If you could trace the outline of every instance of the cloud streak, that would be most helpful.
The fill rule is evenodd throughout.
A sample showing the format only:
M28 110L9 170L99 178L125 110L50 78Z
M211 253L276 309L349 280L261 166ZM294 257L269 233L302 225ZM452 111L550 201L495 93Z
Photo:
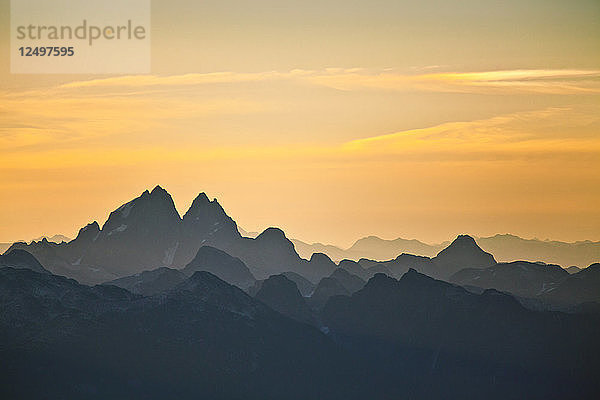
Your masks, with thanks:
M389 70L378 71L359 68L330 68L318 71L297 69L285 72L272 71L248 73L232 72L199 73L167 76L152 75L126 76L71 82L57 87L55 91L67 91L87 89L153 90L160 88L190 87L221 84L239 84L253 82L289 81L327 87L347 91L364 90L409 91L507 94L522 93L567 94L600 94L600 70L561 69L557 70L523 69L475 72L448 72L417 74L412 74Z
M404 131L346 142L342 147L347 153L363 157L391 156L406 160L429 162L433 160L442 161L495 160L520 159L547 159L559 157L596 157L600 152L600 142L597 135L600 130L600 107L592 106L581 108L558 107L529 112L520 112L479 120L447 123L425 128Z

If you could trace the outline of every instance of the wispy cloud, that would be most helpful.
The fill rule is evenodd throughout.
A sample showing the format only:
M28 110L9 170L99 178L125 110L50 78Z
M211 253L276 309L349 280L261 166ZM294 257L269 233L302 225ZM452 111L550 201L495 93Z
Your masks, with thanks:
M297 92L281 90L271 83L275 80L322 87L328 87L346 91L380 90L385 91L435 91L489 93L522 93L599 94L600 71L576 70L514 70L479 72L407 74L389 70L375 71L359 68L330 68L321 71L295 70L284 72L234 73L229 72L167 76L126 76L72 82L43 90L17 91L0 93L0 151L4 160L24 160L24 152L29 151L34 158L43 152L60 150L88 152L97 149L117 148L123 150L165 146L178 151L177 156L197 152L197 146L214 148L244 142L248 154L263 154L261 149L246 147L252 143L284 145L289 142L302 143L302 129L338 130L339 138L370 134L371 125L353 133L342 132L340 127L330 128L329 119L301 125L294 140L279 140L292 124L314 114L315 91L302 91L303 97L292 103ZM576 107L551 108L531 113L515 113L487 119L459 121L355 141L338 148L332 140L326 145L303 148L299 153L348 158L384 154L416 159L422 154L427 161L438 155L448 158L499 155L507 156L530 153L579 151L583 154L598 150L599 107ZM334 111L340 115L351 113L360 117L361 104L349 101ZM235 85L249 82L267 82L265 93L253 85L249 91L239 89ZM246 151L228 148L218 152L219 156ZM208 85L234 85L214 91ZM258 141L253 138L265 131L269 132ZM307 109L306 113L296 111L298 105ZM281 154L298 154L290 149ZM318 106L327 106L324 99ZM266 153L278 153L279 148Z
M85 89L155 90L159 88L176 87L193 87L202 85L229 84L280 80L307 83L346 91L361 90L412 91L447 92L463 93L467 92L505 94L528 92L533 93L560 94L573 94L600 93L600 70L587 70L565 69L554 70L524 69L475 72L405 73L392 70L372 70L360 68L331 68L323 70L293 70L285 72L272 71L248 73L232 72L199 73L167 76L152 75L126 76L71 82L54 89L58 91ZM420 70L425 71L439 68L431 65Z
M449 92L466 93L471 92L482 93L508 94L525 92L563 94L600 93L600 70L507 70L503 71L467 72L432 73L424 74L403 74L390 71L379 72L357 71L341 71L337 73L314 75L305 78L314 83L342 90L356 90L367 89L376 90Z
M561 155L568 157L577 156L594 156L600 153L600 142L597 137L600 130L600 106L591 106L582 108L558 107L529 112L519 112L479 120L447 123L425 128L404 131L351 141L343 145L344 151L362 157L385 156L399 157L406 160L419 160L424 162L449 160L464 161L478 159L495 160L537 158L555 158Z

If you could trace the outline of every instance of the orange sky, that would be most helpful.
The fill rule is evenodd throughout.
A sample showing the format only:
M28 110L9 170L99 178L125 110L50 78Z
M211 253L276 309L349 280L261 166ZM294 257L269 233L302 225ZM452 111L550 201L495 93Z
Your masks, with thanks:
M594 2L573 2L566 11L560 1L505 2L499 16L494 3L463 1L454 10L432 0L422 4L440 6L429 13L413 5L381 1L377 12L364 1L336 14L338 2L279 7L266 0L252 10L235 1L236 13L225 13L215 1L200 6L177 0L167 10L163 3L153 2L153 74L132 76L11 75L4 57L0 75L0 242L60 233L72 236L90 220L104 221L111 210L158 183L172 194L181 214L200 190L218 199L231 216L247 231L280 226L293 238L346 245L364 235L415 237L430 242L446 240L459 233L482 235L508 232L524 236L567 240L600 239L600 7ZM7 1L1 0L0 52L8 52ZM174 19L180 22L174 29L165 29ZM422 25L413 26L416 15Z

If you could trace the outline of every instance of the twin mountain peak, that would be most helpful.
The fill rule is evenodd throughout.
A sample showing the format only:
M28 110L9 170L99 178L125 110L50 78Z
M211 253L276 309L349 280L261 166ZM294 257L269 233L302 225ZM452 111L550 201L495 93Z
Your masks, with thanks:
M216 199L210 200L205 193L201 193L195 198L187 212L181 218L170 194L158 185L151 191L146 190L138 197L124 204L112 212L102 227L95 221L80 230L76 238L70 242L58 244L48 242L18 243L12 247L26 249L39 259L44 266L51 267L54 273L73 277L84 283L98 283L165 266L182 269L193 260L202 246L210 246L221 250L244 263L256 279L265 279L271 275L289 271L297 273L316 283L323 277L331 274L337 266L326 255L316 253L308 260L302 259L295 250L293 244L279 228L268 228L254 239L241 236L235 221L225 211ZM493 256L481 250L470 236L461 235L435 258L448 268L447 275L459 268L491 265L495 263ZM357 262L345 260L339 264L348 267L350 271L363 279L368 280L367 271Z

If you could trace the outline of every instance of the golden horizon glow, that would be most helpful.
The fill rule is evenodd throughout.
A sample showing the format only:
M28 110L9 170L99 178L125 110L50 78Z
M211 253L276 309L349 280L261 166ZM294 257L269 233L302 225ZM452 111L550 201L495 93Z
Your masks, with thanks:
M367 2L308 4L291 4L277 9L265 0L250 4L236 0L210 2L174 1L153 6L153 73L148 75L102 76L11 75L6 64L0 67L0 243L58 233L73 237L79 228L95 219L102 224L112 209L158 184L170 191L181 214L200 191L217 198L242 228L255 231L271 226L281 226L289 237L344 246L366 235L415 238L428 242L441 242L463 232L481 236L504 233L569 241L600 240L600 76L600 4L588 0L572 4L550 0L541 7L533 0L489 4L473 0L453 5L440 0L426 0L427 5L382 0L377 8ZM0 51L8 51L8 32L0 31ZM0 18L8 21L8 1L0 0Z

